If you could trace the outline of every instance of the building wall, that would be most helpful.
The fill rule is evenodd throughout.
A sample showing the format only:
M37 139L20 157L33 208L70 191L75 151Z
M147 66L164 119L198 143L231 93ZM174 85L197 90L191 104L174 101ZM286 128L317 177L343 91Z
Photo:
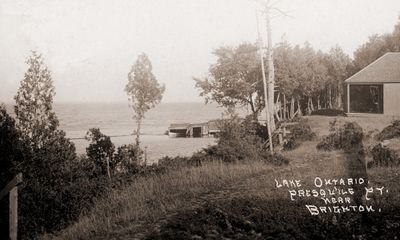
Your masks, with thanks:
M391 115L400 116L400 83L388 83L384 84L384 103L383 101L384 107L384 114L387 115Z

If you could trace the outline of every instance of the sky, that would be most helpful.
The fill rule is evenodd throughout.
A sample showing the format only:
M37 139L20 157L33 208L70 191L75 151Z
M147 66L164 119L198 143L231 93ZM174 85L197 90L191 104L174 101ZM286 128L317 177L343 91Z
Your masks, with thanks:
M158 81L167 87L162 102L186 102L203 101L194 85L193 77L206 77L210 65L217 61L211 51L221 46L234 46L244 42L256 42L257 36L256 13L263 7L255 0L66 0L0 0L0 102L12 102L27 68L25 61L33 49L43 55L45 63L51 71L56 91L55 102L104 102L127 101L127 96L124 90L128 73L140 53L147 53L153 65L153 71ZM391 32L400 15L400 0L274 0L275 7L285 12L287 16L276 16L272 21L272 38L274 45L283 39L294 45L308 41L316 50L328 51L332 46L339 45L352 57L354 50L367 41L370 35ZM261 35L266 39L266 32L261 18Z

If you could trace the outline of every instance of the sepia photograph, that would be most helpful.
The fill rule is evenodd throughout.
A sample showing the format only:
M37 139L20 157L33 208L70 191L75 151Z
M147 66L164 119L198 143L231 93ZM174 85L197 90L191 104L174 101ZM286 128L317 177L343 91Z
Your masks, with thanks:
M216 240L345 239L351 240L400 239L400 0L394 0L29 0L0 0L0 239L87 240Z

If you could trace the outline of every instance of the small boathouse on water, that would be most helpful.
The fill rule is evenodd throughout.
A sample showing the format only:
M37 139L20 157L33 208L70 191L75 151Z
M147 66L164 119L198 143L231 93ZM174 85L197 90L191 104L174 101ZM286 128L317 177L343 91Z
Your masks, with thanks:
M214 136L220 132L219 128L218 127L218 121L220 120L212 120L207 122L201 123L174 123L170 125L168 129L168 133L170 137L192 137L197 138L210 136Z

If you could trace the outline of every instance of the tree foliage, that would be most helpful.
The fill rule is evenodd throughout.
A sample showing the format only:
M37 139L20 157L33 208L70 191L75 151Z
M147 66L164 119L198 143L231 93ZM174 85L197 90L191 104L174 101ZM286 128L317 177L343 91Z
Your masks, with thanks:
M65 224L65 214L67 211L65 201L66 186L71 182L69 171L70 166L76 160L75 145L67 139L64 131L58 129L59 123L52 107L55 91L50 72L44 64L41 55L34 52L27 59L28 68L15 97L16 102L15 111L17 122L17 128L19 129L23 143L29 150L29 157L24 158L24 162L18 165L16 170L23 173L24 179L23 188L20 198L22 199L20 224L22 232L26 234L26 237L31 237L36 233L45 230L51 231Z
M111 179L111 171L115 168L114 157L115 146L111 141L110 137L102 133L99 128L91 128L87 133L85 137L90 143L86 149L86 153L89 159L92 160L103 175L108 175Z
M327 68L327 85L328 105L331 109L334 105L338 109L343 108L343 100L342 102L343 94L343 88L344 80L350 76L350 70L352 65L350 57L346 54L344 52L339 46L334 46L329 52L326 57L325 63Z
M214 101L220 105L225 107L242 106L249 106L253 114L258 114L264 107L262 79L260 62L260 58L257 52L257 48L255 44L243 43L236 47L220 47L212 53L217 57L217 62L209 67L209 76L203 79L195 78L196 86L200 91L200 96L205 97L206 102Z
M398 23L396 24L392 33L383 34L381 35L377 34L370 36L369 40L364 44L357 49L354 54L354 66L353 73L360 70L388 52L400 52L400 17Z
M125 90L128 94L131 105L134 111L134 118L137 122L136 137L136 144L139 145L139 139L140 133L141 123L145 116L145 113L150 109L154 107L161 102L162 97L165 90L165 86L158 83L156 78L152 72L152 65L147 55L143 53L138 58L135 63L132 67L128 75L128 82L125 88Z
M295 113L301 114L305 109L310 113L314 108L331 107L341 108L343 103L337 99L342 99L342 83L348 76L350 59L338 45L328 53L316 51L308 44L292 46L285 40L275 46L274 53L275 80L277 88L275 103L274 115L278 120L294 117ZM249 106L252 111L253 116L257 116L264 108L264 99L260 58L255 44L242 43L236 47L221 47L213 52L217 58L216 62L209 67L209 76L203 79L195 78L196 86L200 91L200 96L204 97L207 102L213 101L224 107L243 106ZM332 101L336 103L333 107Z
M116 164L119 169L119 171L127 173L135 173L139 170L139 166L143 152L138 146L133 144L128 144L130 145L123 145L118 147L115 156L115 160Z
M28 57L26 62L29 67L25 74L17 93L15 97L16 104L15 107L15 112L18 123L18 128L20 129L29 145L35 148L39 148L43 147L56 130L58 126L58 121L52 109L53 97L55 94L55 90L50 72L46 66L44 66L41 55L32 51L32 55Z

